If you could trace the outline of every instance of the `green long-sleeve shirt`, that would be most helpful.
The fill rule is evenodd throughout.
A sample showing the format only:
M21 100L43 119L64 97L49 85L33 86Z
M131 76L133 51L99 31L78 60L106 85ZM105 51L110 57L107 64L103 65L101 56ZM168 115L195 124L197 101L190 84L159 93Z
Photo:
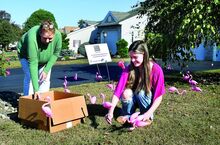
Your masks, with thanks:
M30 69L30 73L33 86L35 92L39 91L38 76L38 66L41 65L45 65L44 72L48 73L49 71L55 63L58 57L62 47L62 38L61 33L57 30L56 30L52 41L48 44L43 44L40 39L40 26L33 26L29 31L24 34L19 42L17 47L18 51L18 54L20 59L25 58L28 60Z

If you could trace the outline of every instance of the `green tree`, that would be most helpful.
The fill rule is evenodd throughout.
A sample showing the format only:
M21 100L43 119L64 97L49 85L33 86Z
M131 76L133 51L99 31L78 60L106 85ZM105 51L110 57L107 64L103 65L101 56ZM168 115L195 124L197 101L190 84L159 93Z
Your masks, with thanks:
M116 43L117 47L117 52L120 56L121 57L123 58L128 57L128 42L126 41L127 40L121 39Z
M145 28L146 32L146 40L149 48L150 54L159 57L161 57L163 61L172 60L178 60L180 65L184 66L184 62L194 59L191 49L197 47L202 41L205 44L209 43L211 46L215 41L219 46L220 39L220 35L219 31L220 25L220 0L147 0L140 2L133 7L139 7L138 12L140 17L147 14L149 17L149 21Z
M22 34L22 29L19 27L20 26L14 23L11 23L12 28L13 32L13 36L12 41L18 41L20 38Z
M7 50L8 45L12 42L14 42L14 34L12 25L8 22L10 21L5 20L1 20L0 23L0 43L3 49Z
M54 15L50 12L42 9L40 9L38 10L31 14L31 15L24 24L24 26L23 33L27 32L30 28L36 25L40 25L42 21L47 20L49 20L53 22L56 28L58 28Z
M20 27L16 24L8 22L10 21L4 20L0 20L0 44L1 44L3 49L7 50L9 44L14 42L18 41L21 36L21 31L22 31Z
M11 15L5 11L4 10L0 10L0 19L10 21L11 19Z
M78 23L78 27L81 29L87 27L89 25L85 22L86 21L82 19L77 22Z
M67 35L65 33L61 33L62 35L62 49L68 49L69 45L69 39L65 39L67 38Z

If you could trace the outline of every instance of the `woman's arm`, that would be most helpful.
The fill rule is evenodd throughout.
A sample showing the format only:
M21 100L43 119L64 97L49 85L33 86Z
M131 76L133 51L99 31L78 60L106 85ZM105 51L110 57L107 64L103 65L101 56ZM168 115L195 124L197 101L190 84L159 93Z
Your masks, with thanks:
M155 111L159 106L162 100L162 95L160 96L157 98L156 98L148 111L144 113L144 117L143 121L149 120L149 119L153 114Z

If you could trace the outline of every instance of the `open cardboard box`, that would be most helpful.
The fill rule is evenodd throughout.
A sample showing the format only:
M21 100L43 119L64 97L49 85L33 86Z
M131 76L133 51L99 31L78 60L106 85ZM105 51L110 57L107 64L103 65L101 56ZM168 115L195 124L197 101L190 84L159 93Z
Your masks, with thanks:
M32 127L48 131L51 133L55 132L72 127L85 120L83 120L88 114L87 108L84 96L80 95L81 94L67 93L56 91L50 91L48 92L42 93L41 96L40 100L35 100L32 95L28 96L23 96L19 98L18 118L22 119L21 120L21 123L26 125ZM50 98L50 107L52 111L52 118L46 117L45 113L42 110L42 105L47 102L46 98L49 96Z

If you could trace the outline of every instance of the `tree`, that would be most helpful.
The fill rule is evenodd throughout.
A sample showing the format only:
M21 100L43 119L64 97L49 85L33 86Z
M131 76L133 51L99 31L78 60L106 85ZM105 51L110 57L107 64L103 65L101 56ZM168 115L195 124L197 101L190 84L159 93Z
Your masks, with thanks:
M147 0L140 2L133 7L138 7L139 18L140 17L146 14L149 16L149 21L145 28L146 34L146 39L149 49L150 54L158 57L160 56L165 63L168 60L178 60L180 65L184 67L186 61L194 60L191 50L197 46L202 42L206 45L208 41L210 46L215 43L219 46L220 38L220 32L219 34L220 26L220 0Z
M24 24L24 26L23 33L27 32L30 28L36 25L40 25L42 21L47 20L49 20L53 22L56 28L58 28L54 15L50 12L42 9L40 9L38 10L31 14L31 15Z
M0 43L2 46L2 48L7 49L8 45L12 42L14 42L14 37L12 25L8 22L10 21L5 20L1 20L0 23Z
M80 27L80 29L87 27L89 25L82 19L78 21L78 27Z
M61 33L62 35L62 49L68 49L69 45L69 39L66 39L67 35L65 33Z
M120 56L120 57L124 58L128 57L128 42L124 39L119 39L121 40L117 41L116 46L117 44L117 52Z
M10 21L11 19L11 15L5 11L1 10L0 11L0 19Z
M12 42L17 41L21 38L22 33L22 29L19 27L20 26L14 23L11 23L12 28L13 32L13 35Z
M0 43L5 50L7 50L7 48L9 44L19 40L19 39L21 36L21 28L16 24L12 23L12 24L8 22L10 21L4 20L0 20Z

